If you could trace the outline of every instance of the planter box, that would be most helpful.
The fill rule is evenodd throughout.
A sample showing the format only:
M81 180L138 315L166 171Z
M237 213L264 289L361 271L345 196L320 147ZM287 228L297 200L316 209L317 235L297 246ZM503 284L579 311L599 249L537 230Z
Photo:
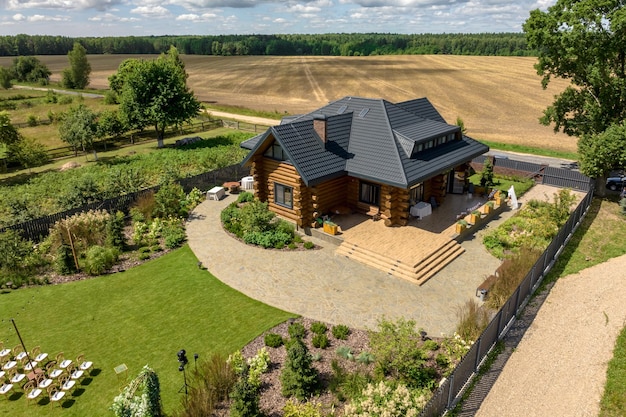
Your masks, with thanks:
M332 235L336 235L337 233L337 225L335 224L324 223L323 226L323 230L324 232Z
M470 214L470 223L475 224L481 219L481 215L479 214L472 214L474 213Z
M490 205L485 205L482 207L482 211L484 214L488 214L492 212L493 211L493 207Z
M456 234L460 235L461 234L467 229L467 226L466 225L457 223L455 226L455 228Z

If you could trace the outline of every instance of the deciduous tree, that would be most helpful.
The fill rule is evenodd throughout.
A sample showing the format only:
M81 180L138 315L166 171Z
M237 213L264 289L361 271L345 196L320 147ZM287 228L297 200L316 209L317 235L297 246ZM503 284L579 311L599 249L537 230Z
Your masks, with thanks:
M0 87L4 89L8 89L12 87L12 83L11 80L12 78L11 73L8 69L4 67L0 67Z
M68 56L70 67L63 70L62 77L62 85L67 88L74 89L84 89L89 84L90 80L91 67L88 61L86 49L79 43L75 42L72 50L68 52Z
M46 86L49 82L49 79L51 72L46 65L33 56L20 56L14 59L11 69L14 80L15 79L19 82L35 82Z
M94 140L97 136L97 131L96 114L89 108L82 103L77 106L71 107L64 116L59 128L60 139L72 146L76 150L81 147L84 153L89 149L93 149L95 159L97 160L97 153L94 145Z
M622 0L559 0L546 11L533 10L523 26L529 46L538 50L539 58L535 68L542 77L542 84L545 89L552 77L569 79L571 83L563 92L556 96L554 102L545 110L540 122L546 125L554 124L554 129L579 138L579 150L584 161L599 161L605 153L602 146L593 145L593 141L602 140L601 134L612 125L620 124L626 117L626 9ZM581 164L581 170L588 175L606 175L605 167L597 171L601 164Z
M175 48L167 54L163 54L157 59L148 61L140 60L128 60L123 62L118 69L118 73L109 78L111 89L119 94L120 112L129 127L140 129L153 125L157 135L158 147L163 147L163 141L166 128L173 125L179 125L189 120L199 112L200 104L186 84L187 75Z

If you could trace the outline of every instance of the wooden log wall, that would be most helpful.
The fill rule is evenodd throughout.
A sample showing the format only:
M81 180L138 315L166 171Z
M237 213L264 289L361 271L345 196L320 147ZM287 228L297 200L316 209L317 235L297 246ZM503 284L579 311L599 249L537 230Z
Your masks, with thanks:
M255 194L261 201L267 201L269 207L272 211L285 218L294 222L300 226L305 226L304 219L309 219L312 215L310 191L306 187L293 165L283 162L260 156L254 158L252 172L256 183ZM293 203L293 208L285 207L275 203L274 186L276 182L288 186L292 187L293 193L292 197Z
M348 203L346 197L350 179L344 176L324 182L310 188L310 208L311 206L310 218L304 219L306 224L313 225L316 218L330 212L334 209L343 206L353 209L352 205Z
M396 225L403 226L408 223L409 211L410 202L409 204L410 195L409 190L386 185L381 185L381 216L385 221L385 225L390 226L394 226Z

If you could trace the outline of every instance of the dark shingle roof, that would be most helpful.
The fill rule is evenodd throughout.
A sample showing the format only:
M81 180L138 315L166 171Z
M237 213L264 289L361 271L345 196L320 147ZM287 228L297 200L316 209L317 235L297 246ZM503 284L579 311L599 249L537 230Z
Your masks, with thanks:
M466 137L417 153L411 159L412 145L460 131L457 126L448 125L426 98L395 104L385 100L354 97L345 97L305 115L291 117L279 125L269 128L267 132L243 142L241 146L252 150L244 161L244 165L264 142L273 138L278 141L306 184L310 185L345 174L386 184L406 188L456 166L488 151L488 147L470 138ZM326 117L328 139L325 145L313 127L313 120L318 114Z

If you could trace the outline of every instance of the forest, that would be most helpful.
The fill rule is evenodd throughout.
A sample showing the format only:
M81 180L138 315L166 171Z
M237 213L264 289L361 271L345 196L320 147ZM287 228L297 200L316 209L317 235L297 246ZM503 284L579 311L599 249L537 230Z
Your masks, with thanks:
M180 53L198 55L220 55L224 56L241 55L306 56L360 56L406 54L437 54L495 56L536 56L537 52L529 48L524 33L433 34L336 33L338 34L286 34L264 35L215 35L171 36L107 37L83 37L77 38L58 36L20 34L13 36L0 36L0 56L57 55L66 55L73 47L75 42L79 42L86 50L88 54L157 54L167 52L172 45L176 47Z

